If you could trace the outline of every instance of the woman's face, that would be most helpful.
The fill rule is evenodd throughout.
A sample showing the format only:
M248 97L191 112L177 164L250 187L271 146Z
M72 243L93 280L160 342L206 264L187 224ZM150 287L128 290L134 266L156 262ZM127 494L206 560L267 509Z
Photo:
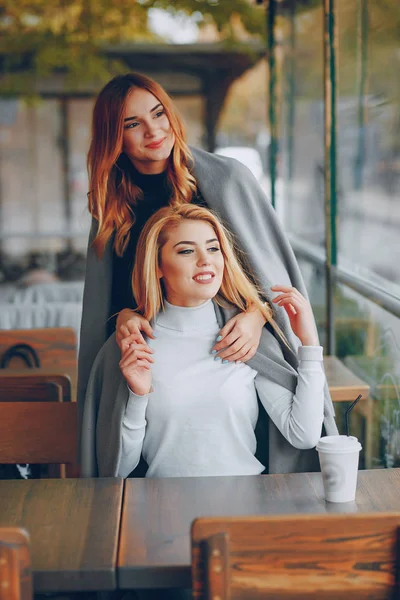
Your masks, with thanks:
M224 271L224 260L216 233L211 225L204 221L184 220L175 228L170 230L167 235L167 240L161 251L159 274L163 282L167 301L176 306L191 307L198 306L216 295L221 285Z
M155 96L148 91L140 88L133 88L127 97L126 101L124 119L123 150L130 159L138 171L145 174L161 173L167 168L168 160L175 142L175 138L163 106Z

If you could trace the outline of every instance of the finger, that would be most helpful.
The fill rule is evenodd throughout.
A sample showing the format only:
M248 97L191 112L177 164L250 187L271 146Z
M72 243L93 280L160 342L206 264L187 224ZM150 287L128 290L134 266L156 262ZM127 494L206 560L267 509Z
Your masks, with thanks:
M131 346L123 355L121 359L122 360L128 356L135 355L139 356L140 355L146 355L150 358L152 359L152 353L151 349L143 345L134 345L136 346Z
M124 368L130 365L131 366L135 364L140 360L145 360L150 363L154 363L154 360L150 357L144 353L139 353L133 354L133 353L124 357L119 363L120 368Z
M130 331L126 324L125 324L120 327L119 326L118 332L121 336L125 337L129 336L131 332Z
M155 339L156 337L152 328L149 322L145 319L144 318L141 322L141 331L143 331L146 335L152 339Z
M277 285L275 285L271 287L271 290L274 291L288 292L297 289L291 286Z
M133 343L126 343L126 340L123 340L124 349L123 353L123 357L128 351L136 350L145 351L149 353L153 355L154 351L149 345L145 343L141 344L135 342Z
M247 354L250 348L250 344L245 344L236 352L222 356L222 353L217 356L219 356L224 360L226 360L230 362L243 361L243 356L244 358Z
M146 361L138 361L135 365L135 369L138 368L144 369L150 371L151 369L151 365ZM124 376L127 375L127 376L132 374L131 372L131 368L128 366L126 366L121 368L121 370Z
M150 371L151 370L151 366L147 361L141 360L142 361L138 361L137 366L139 367Z
M120 364L119 366L122 372L126 372L127 370L131 371L133 369L137 369L141 365L146 364L150 369L152 365L152 362L145 358L138 359L134 358L131 359L133 360L128 360Z
M144 351L139 351L135 349L123 355L125 356L120 360L119 365L121 368L127 365L139 360L146 360L151 363L154 363L154 360L151 355Z
M245 343L239 339L235 343L230 346L225 348L216 355L222 359L222 360L226 359L233 360L233 356L239 353L243 355L248 351L249 345Z
M230 319L220 331L217 340L220 341L224 339L234 328L236 324L236 319L235 318L231 319Z
M244 363L248 362L251 358L253 358L256 353L257 349L257 346L252 346L246 354L240 360L240 362Z
M303 301L305 304L307 301L297 290L293 289L288 292L284 292L275 297L272 301L277 303L280 299L288 297L295 298L299 300L297 301Z
M146 342L141 333L139 331L136 333L134 333L124 337L123 339L129 344L135 343L142 344L146 344Z
M230 346L240 339L241 335L242 334L235 329L233 329L233 331L227 335L224 339L220 341L216 344L215 345L213 349L219 352L219 351L229 347ZM244 343L243 340L242 343Z
M288 294L281 294L275 298L274 298L272 302L273 302L279 306L285 300L291 302L300 308L303 307L303 308L307 306L308 302L307 301L304 297L299 294L290 293Z
M285 301L280 304L288 314L289 316L292 315L297 315L298 313L298 311L294 305L289 301Z

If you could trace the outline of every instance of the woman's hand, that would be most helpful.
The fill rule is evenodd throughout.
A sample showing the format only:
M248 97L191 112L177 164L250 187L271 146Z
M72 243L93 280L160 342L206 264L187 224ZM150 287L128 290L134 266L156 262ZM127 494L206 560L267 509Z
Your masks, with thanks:
M152 376L151 371L151 364L155 362L152 357L153 350L146 344L132 343L123 353L119 366L124 377L131 390L137 395L145 395L149 393L151 389Z
M150 338L154 339L153 331L148 321L142 316L136 312L130 309L123 309L118 315L116 323L116 341L122 352L128 348L133 343L146 344L141 332L143 332Z
M309 302L296 288L277 285L270 289L275 292L281 292L278 296L273 299L272 302L284 308L289 318L292 330L304 346L319 346L318 336L311 306Z
M264 317L258 309L251 309L247 311L239 314L229 320L221 330L218 338L218 342L214 347L214 349L222 360L246 362L254 356L258 348L263 327L266 321Z

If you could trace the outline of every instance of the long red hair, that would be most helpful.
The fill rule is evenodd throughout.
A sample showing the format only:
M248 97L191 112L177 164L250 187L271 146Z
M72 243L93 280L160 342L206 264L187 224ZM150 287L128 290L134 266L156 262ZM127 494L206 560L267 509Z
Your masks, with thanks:
M176 140L170 156L167 172L168 183L171 189L171 206L190 202L196 190L196 182L190 171L192 157L186 142L185 130L169 96L159 84L146 76L136 73L129 73L114 78L101 90L94 105L92 123L92 137L87 159L87 164L89 179L88 210L98 222L97 234L93 242L93 246L98 256L102 257L106 245L115 232L114 248L119 257L123 254L129 240L130 230L135 220L135 206L143 193L128 175L129 159L123 152L124 115L126 99L133 88L145 89L155 96L163 106Z

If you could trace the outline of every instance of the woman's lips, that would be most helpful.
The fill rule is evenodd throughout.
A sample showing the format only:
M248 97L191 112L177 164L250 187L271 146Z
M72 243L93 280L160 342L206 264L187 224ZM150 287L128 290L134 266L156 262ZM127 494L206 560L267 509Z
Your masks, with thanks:
M166 138L164 138L160 140L147 145L146 147L152 149L156 149L161 147L164 142Z
M215 274L210 272L208 273L201 273L193 277L194 280L198 283L202 284L206 284L210 283L214 278Z

